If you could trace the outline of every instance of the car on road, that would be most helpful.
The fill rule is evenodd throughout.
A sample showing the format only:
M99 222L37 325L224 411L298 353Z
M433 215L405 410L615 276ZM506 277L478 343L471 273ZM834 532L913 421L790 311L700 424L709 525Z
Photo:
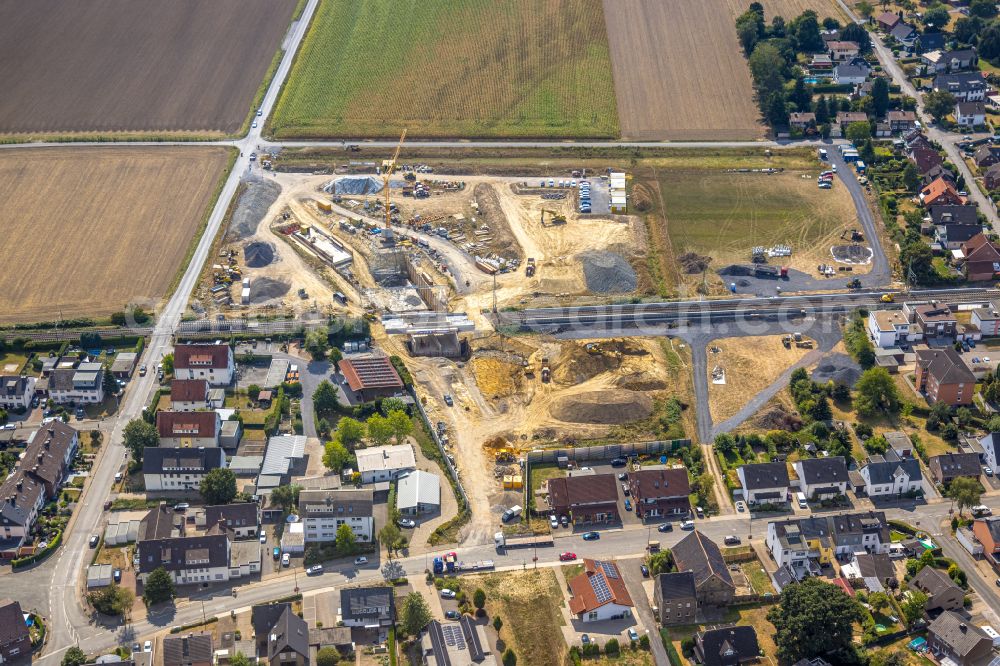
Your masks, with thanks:
M630 641L638 641L639 637L638 633L634 627L631 627L627 630L627 634Z
M627 497L624 501L624 507L626 511L632 511L632 504L630 499Z
M272 552L272 556L274 560L279 560L281 556L281 550L279 546L275 546Z
M267 541L267 535L265 531L261 529L259 536L259 542L264 545Z
M662 533L665 532L673 532L673 527L672 523L667 522L662 524L658 526L657 530Z
M92 548L96 548L101 538L97 535L92 535L89 540L89 547Z
M115 583L121 583L122 573L121 569L114 569L113 572L113 579Z
M152 641L148 640L144 642L143 647L143 652L144 652L148 653L152 651Z
M626 497L630 495L630 488L628 484L626 483L622 483L622 487L623 493Z
M994 472L992 468L988 466L985 466L983 472L984 470L984 474L988 477L992 477L994 474Z
M572 552L564 552L559 555L559 561L573 561L577 559L577 555Z
M252 128L255 129L258 127L258 124L256 120L252 122Z
M559 521L557 516L553 514L553 515L550 516L550 527L554 529L558 527L559 525Z
M582 535L582 539L586 541L600 540L600 533L592 531L591 532L587 532Z
M258 109L256 112L256 114L258 117L262 116L262 109Z
M704 510L702 507L698 506L695 507L695 512L698 518L703 518L705 517Z
M995 582L995 583L999 588L1000 586L1000 578L997 578Z
M642 574L643 577L649 577L649 570L647 566L648 565L642 564L640 566L640 570Z
M288 567L290 564L290 557L289 553L283 553L281 557L281 563L283 567Z
M139 369L139 372L140 376L144 376L147 374L147 370L148 370L146 365L141 365Z
M628 473L626 472L622 472L617 475L617 479L620 481L626 481L628 478Z
M694 530L695 526L694 522L690 520L680 522L680 529L685 530Z
M414 520L406 518L400 518L397 522L399 527L404 528L411 529L416 527L416 523Z
M735 502L735 506L738 512L745 512L747 507L745 503L742 500Z
M174 509L175 511L180 512L186 511L190 506L190 504L185 502L175 504Z
M86 415L85 411L81 408L79 408L75 410L75 416L77 420L84 420L86 416Z
M447 588L443 588L440 593L441 598L448 599L454 599L456 596L456 592Z
M611 459L610 463L612 467L623 467L627 465L627 459L623 457L618 457Z
M17 427L17 425L13 423L8 423L3 425L0 429L5 430L15 430Z
M368 563L368 558L365 556L360 556L356 558L355 557L354 564L355 566L359 566L364 565Z
M307 568L306 573L308 575L317 575L323 572L323 565L315 565Z
M453 399L451 395L446 393L443 397L444 401L449 407L453 406Z
M448 619L456 620L460 619L461 615L458 611L454 610L449 610L445 612L445 618Z
M250 161L254 161L257 159L257 155L256 152L251 152L249 159Z
M729 535L724 538L725 545L737 545L741 543L740 537L733 535Z

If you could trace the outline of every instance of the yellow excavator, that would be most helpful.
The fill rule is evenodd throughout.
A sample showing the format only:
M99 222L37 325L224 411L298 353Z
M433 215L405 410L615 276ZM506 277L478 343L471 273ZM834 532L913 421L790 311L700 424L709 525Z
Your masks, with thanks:
M545 219L546 212L550 217L549 225L554 225L565 224L567 220L565 216L548 209L542 209L541 214L541 223L543 227L546 226Z

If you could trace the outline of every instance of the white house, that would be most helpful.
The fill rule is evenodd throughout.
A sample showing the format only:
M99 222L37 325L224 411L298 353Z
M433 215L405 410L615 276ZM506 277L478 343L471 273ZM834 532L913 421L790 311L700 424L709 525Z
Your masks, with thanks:
M388 446L361 449L355 452L358 471L361 475L361 483L372 483L393 480L405 473L410 472L416 469L416 464L412 446L408 444Z
M920 491L922 487L922 474L918 460L914 458L901 458L890 448L884 456L874 455L868 461L859 471L865 482L865 491L869 497L884 496L899 496Z
M232 383L235 370L235 364L232 348L227 344L177 344L174 350L174 378L183 380L192 379L204 379L214 386L227 386Z
M736 471L743 489L743 497L748 504L779 504L787 502L788 496L789 477L785 462L770 462L764 463L742 465Z
M978 441L984 450L985 464L990 467L996 472L1000 467L1000 439L1000 433L989 433Z
M49 377L49 397L57 404L101 403L104 399L103 380L103 366L99 363L82 363L76 368L58 368L53 370Z
M845 494L849 480L846 462L843 456L803 459L795 462L794 466L799 480L800 488L807 498L818 500L827 499Z
M412 516L440 511L440 476L421 470L415 470L400 477L397 484L397 507L401 514Z
M909 322L908 318L903 312L894 310L874 310L869 312L867 327L870 339L877 348L891 348L903 343L918 341L922 336L918 326Z
M32 377L4 375L0 377L0 408L11 411L20 411L29 409L35 388L36 378Z
M570 612L583 622L594 622L631 617L634 604L628 592L622 574L614 561L584 559L584 571L568 582L572 595L569 601Z
M837 65L834 70L834 80L837 85L856 85L863 84L867 79L870 73L870 69L866 63L860 59L856 59L851 62L843 62Z
M866 513L844 514L829 516L812 516L801 518L792 518L768 523L765 544L770 551L778 567L788 565L798 580L807 575L819 575L824 567L829 566L836 555L861 552L878 553L887 552L890 542L890 533L884 512L871 511Z
M985 104L981 101L961 101L956 104L954 114L956 123L961 126L971 127L985 124L986 115L985 108Z
M989 307L979 308L972 309L971 323L980 330L982 337L993 337L1000 336L1000 308L998 308L996 303L990 303Z
M221 429L221 417L217 411L178 412L172 411L158 411L156 415L156 424L161 446L168 447L218 447Z
M345 524L351 528L357 540L368 542L372 540L374 529L373 506L373 491L369 489L340 489L336 490L301 490L299 497L299 514L304 526L305 543L330 542L335 540L338 527Z
M225 467L225 452L217 447L205 448L152 447L144 449L142 466L146 491L189 490L197 490L206 474L213 469Z
M190 379L184 380L176 379L171 382L170 399L170 406L172 411L181 412L209 409L209 382L205 379Z

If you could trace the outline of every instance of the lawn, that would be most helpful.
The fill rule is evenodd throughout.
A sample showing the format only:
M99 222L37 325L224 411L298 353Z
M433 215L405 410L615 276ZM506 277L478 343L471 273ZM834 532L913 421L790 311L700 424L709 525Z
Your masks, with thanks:
M774 593L775 591L770 579L758 560L742 563L741 568L743 572L747 577L755 593L760 594Z
M487 594L486 608L492 617L499 615L504 622L500 635L501 639L511 646L521 664L558 664L563 662L567 649L560 627L565 623L560 609L564 598L553 572L547 569L488 574L477 581Z
M530 467L530 474L531 496L534 497L535 493L541 488L544 482L551 478L558 478L566 476L566 470L560 468L555 464L537 464Z
M0 373L11 375L18 375L24 367L28 358L24 355L12 352L0 353Z
M412 137L618 137L619 127L606 28L601 0L525 0L508 3L474 0L428 3L415 0L357 0L321 3L279 99L269 129L274 138L308 138L369 136L396 137L405 126Z

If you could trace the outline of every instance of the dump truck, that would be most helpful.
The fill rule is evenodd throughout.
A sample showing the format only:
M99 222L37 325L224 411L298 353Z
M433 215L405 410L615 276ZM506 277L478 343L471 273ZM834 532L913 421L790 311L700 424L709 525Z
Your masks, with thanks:
M541 381L544 383L548 383L550 380L550 370L547 356L541 359L542 366L541 369Z
M526 273L526 277L533 277L536 271L536 266L535 259L531 257L526 259L526 265L525 269Z

